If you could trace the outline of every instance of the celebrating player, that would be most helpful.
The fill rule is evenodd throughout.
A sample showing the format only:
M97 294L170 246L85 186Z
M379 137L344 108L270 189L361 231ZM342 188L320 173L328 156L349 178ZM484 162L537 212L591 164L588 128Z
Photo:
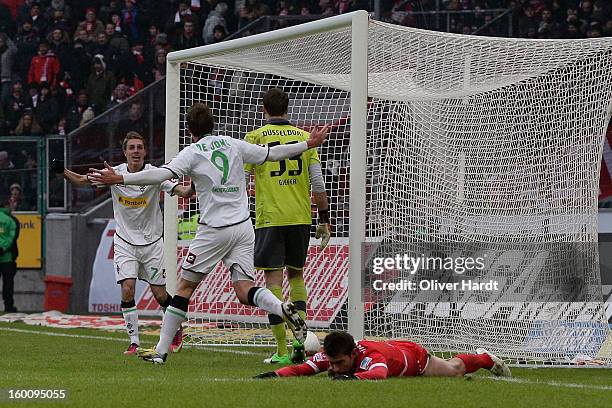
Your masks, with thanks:
M463 376L483 368L488 370L497 376L511 377L510 368L499 358L483 349L476 349L477 354L459 354L449 360L445 360L429 354L425 348L416 343L405 341L371 341L363 340L355 342L352 336L345 332L331 332L324 340L323 350L301 365L284 367L274 371L259 374L254 378L265 378L314 375L326 371L335 380L378 380L390 377L411 377L418 376L443 377Z
M282 160L300 154L310 148L318 146L324 142L328 127L315 130L307 141L289 145L266 147L254 145L225 136L213 136L214 119L207 104L197 103L189 108L186 116L187 126L194 143L184 149L169 163L159 168L133 174L116 174L111 167L100 171L93 169L88 175L93 181L108 184L154 184L175 177L190 176L195 185L199 201L201 217L195 239L191 242L188 253L183 263L176 293L164 316L160 339L155 349L138 351L143 360L164 364L172 336L186 316L189 299L199 283L222 260L230 271L234 290L241 303L262 308L268 312L284 317L298 339L303 340L306 335L306 325L291 302L283 303L267 289L254 286L253 269L254 232L250 220L244 174L244 163L262 163L267 160L272 161Z
M303 270L309 247L311 220L311 185L319 216L319 224L316 231L316 238L322 238L320 248L324 249L330 239L328 202L320 162L316 149L311 149L304 153L276 163L246 164L244 170L255 175L256 211L254 264L256 269L264 271L267 288L282 301L283 268L287 270L287 275L290 291L290 300L296 307L302 319L306 319L307 290L304 283ZM309 133L292 125L287 119L289 96L279 88L271 88L263 97L263 110L266 121L266 125L247 134L245 140L251 143L271 146L291 144L308 140ZM285 323L280 316L273 314L268 315L272 331L277 344L277 351L263 362L286 364L304 362L304 346L299 342L294 340L292 358L288 355Z
M164 310L168 307L172 298L166 290L166 280L163 257L163 221L159 203L161 190L183 197L190 197L194 192L189 186L182 186L175 182L166 181L149 186L130 186L119 184L111 187L114 217L116 224L116 232L114 236L114 260L116 281L121 287L121 306L128 334L131 342L124 354L128 355L135 354L139 346L138 313L134 298L137 278L148 282L155 298ZM145 163L146 149L144 138L138 132L128 132L122 146L127 162L114 167L113 171L119 174L135 173L157 167ZM62 175L75 186L90 186L93 182L85 175L81 175L64 168L63 163L56 161L52 164L52 171ZM178 352L182 346L182 328L178 329L173 335L171 351Z

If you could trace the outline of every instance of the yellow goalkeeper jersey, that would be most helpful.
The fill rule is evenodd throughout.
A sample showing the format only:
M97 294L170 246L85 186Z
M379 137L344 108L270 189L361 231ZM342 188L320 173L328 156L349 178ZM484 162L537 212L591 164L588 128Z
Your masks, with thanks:
M277 162L265 162L259 165L245 164L245 170L255 175L256 215L255 229L276 226L311 224L311 209L309 165L320 161L316 149L310 149L297 156ZM247 134L245 140L250 143L272 146L282 144L288 144L306 141L309 137L309 133L292 125L287 120L272 120L266 125Z

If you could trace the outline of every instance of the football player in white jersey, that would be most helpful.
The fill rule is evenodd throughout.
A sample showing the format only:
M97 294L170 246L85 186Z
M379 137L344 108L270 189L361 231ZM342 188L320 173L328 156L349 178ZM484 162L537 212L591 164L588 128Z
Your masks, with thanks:
M148 282L154 296L164 310L170 305L171 297L166 290L166 280L163 257L163 219L159 204L160 190L183 197L189 197L195 192L188 186L183 186L167 180L157 184L145 186L138 186L118 184L111 187L114 217L116 222L116 232L114 236L114 260L116 280L121 287L121 305L127 331L130 338L130 344L124 354L128 355L135 354L139 346L138 321L138 313L134 298L135 294L136 278ZM123 142L123 151L127 162L112 168L119 174L127 174L157 168L149 164L145 164L146 148L144 138L136 132L128 132ZM86 175L81 175L63 168L63 164L53 170L61 174L75 186L88 186L94 184ZM173 338L171 350L178 353L182 346L182 329L178 328Z
M291 302L283 303L266 288L254 286L253 271L254 233L250 218L243 167L244 163L260 164L266 161L276 161L292 157L323 143L327 134L327 126L314 130L308 140L300 143L275 146L259 146L225 136L213 136L214 119L208 106L202 103L195 103L187 112L186 121L194 143L184 149L169 163L159 168L144 171L137 174L118 174L108 164L104 170L91 169L87 176L94 182L106 184L135 184L139 185L156 184L168 179L190 176L198 196L201 217L196 235L183 262L176 294L164 317L159 343L151 350L140 349L138 354L145 360L160 364L165 362L173 333L185 318L190 297L200 281L222 260L230 271L234 290L241 303L261 308L268 312L282 316L288 323L297 339L303 342L306 335L306 325Z

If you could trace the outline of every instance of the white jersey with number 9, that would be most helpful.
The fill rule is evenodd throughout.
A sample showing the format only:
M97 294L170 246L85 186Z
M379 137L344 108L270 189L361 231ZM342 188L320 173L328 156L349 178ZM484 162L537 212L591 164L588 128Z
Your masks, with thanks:
M244 163L262 164L269 155L269 148L252 144L225 136L215 136L209 135L185 148L169 163L161 167L168 169L177 177L190 176L195 185L200 207L200 223L206 225L217 228L237 224L242 222L249 218L249 212L244 173Z

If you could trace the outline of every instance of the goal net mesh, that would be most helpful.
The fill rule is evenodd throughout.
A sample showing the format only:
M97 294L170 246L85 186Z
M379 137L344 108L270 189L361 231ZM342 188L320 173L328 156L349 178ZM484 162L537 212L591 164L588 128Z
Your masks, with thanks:
M483 348L520 363L568 363L587 356L611 363L612 351L602 297L597 247L597 188L604 130L609 118L612 92L612 40L541 41L463 36L419 30L370 21L368 31L368 84L366 190L366 241L362 250L366 338L403 338L420 342L434 352L445 353ZM309 294L308 323L320 336L332 329L347 330L350 134L351 28L346 27L248 48L216 53L180 63L180 150L191 142L185 123L186 110L196 101L211 105L217 123L215 133L239 138L265 123L260 102L264 91L279 86L290 96L288 119L301 129L326 124L332 127L326 144L319 148L333 228L332 241L324 251L319 250L313 234L304 275ZM189 306L189 344L274 344L264 312L239 304L231 288L230 276L222 265L202 281ZM484 257L485 270L450 274L425 268L414 273L400 267L388 269L381 275L372 273L373 258L390 258L397 254ZM179 266L192 236L197 205L179 199ZM425 290L422 280L431 286L467 280L498 283L498 290ZM392 282L414 282L419 290L377 290L373 281L382 279ZM257 273L257 282L263 285L263 273ZM251 207L256 198L250 185Z

